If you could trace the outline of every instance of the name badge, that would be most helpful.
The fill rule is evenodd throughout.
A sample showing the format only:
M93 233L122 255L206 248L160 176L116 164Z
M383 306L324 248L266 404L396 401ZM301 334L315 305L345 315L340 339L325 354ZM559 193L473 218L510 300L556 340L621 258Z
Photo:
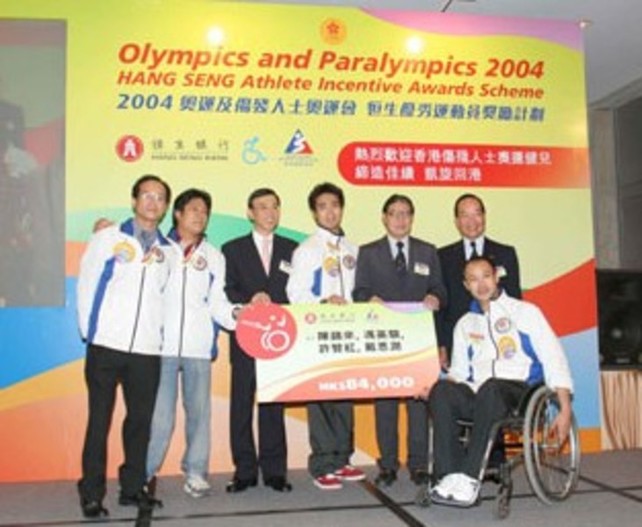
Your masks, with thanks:
M429 276L430 274L430 269L429 265L420 262L416 262L414 265L414 273L420 275L425 276Z
M496 269L496 273L498 278L503 278L507 276L508 274L506 268L503 266L497 266Z
M290 262L283 260L281 260L279 264L279 270L289 275L291 272L292 268Z

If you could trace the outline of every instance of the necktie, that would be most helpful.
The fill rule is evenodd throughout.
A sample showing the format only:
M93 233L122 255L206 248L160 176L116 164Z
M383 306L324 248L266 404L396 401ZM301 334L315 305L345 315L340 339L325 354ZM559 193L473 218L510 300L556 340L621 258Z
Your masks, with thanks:
M269 275L270 268L271 254L271 238L263 237L261 245L261 258L265 272Z
M477 251L476 244L474 241L471 241L470 244L471 250L470 259L479 257L479 255Z
M406 259L405 255L403 251L404 243L398 240L397 244L397 253L394 260L395 266L397 273L401 274L405 273L406 269Z

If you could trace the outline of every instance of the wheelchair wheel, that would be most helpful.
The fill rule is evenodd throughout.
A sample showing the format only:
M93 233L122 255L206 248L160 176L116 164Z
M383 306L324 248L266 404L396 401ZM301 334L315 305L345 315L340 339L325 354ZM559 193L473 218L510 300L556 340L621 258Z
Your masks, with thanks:
M530 399L525 412L523 437L524 453L524 460L528 479L533 491L542 502L549 505L556 501L561 501L567 498L577 486L579 474L580 456L579 433L574 414L571 418L571 427L567 441L562 445L552 430L552 425L560 409L559 403L556 393L543 385L534 392Z

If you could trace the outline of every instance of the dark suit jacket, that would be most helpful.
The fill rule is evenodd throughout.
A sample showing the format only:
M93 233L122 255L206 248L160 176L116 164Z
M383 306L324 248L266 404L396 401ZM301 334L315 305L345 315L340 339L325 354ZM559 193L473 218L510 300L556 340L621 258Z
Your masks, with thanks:
M437 329L439 345L446 347L449 355L452 347L453 333L454 327L459 318L468 311L472 297L463 284L463 269L465 262L464 248L461 240L438 249L439 257L449 300L447 307L439 311L437 315ZM486 237L484 241L484 251L483 255L493 260L498 268L503 268L506 273L500 280L500 286L511 296L521 299L521 292L518 260L514 247L496 242Z
M261 291L267 292L274 303L287 303L288 299L285 290L289 274L283 270L283 266L289 268L293 252L297 245L294 241L275 234L273 239L272 256L269 277L265 273L259 253L253 241L252 234L248 234L225 243L222 247L222 251L226 259L226 284L225 291L231 303L248 303L254 294Z
M427 294L432 294L439 298L442 305L447 304L447 293L442 277L441 267L435 246L419 239L410 237L408 247L408 272L402 275L397 273L387 236L360 247L357 260L355 287L353 294L354 301L359 302L367 301L374 295L378 296L385 301L394 302L422 301Z

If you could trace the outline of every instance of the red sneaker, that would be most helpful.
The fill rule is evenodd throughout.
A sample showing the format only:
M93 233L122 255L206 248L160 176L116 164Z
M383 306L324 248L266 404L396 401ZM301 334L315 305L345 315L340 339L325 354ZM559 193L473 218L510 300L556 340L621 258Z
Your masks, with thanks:
M343 467L335 471L334 475L341 480L350 481L360 481L365 479L366 477L365 473L360 469L350 465L346 465Z
M314 479L314 485L323 490L337 490L342 489L343 486L340 478L333 474L325 474L327 475L320 476Z

